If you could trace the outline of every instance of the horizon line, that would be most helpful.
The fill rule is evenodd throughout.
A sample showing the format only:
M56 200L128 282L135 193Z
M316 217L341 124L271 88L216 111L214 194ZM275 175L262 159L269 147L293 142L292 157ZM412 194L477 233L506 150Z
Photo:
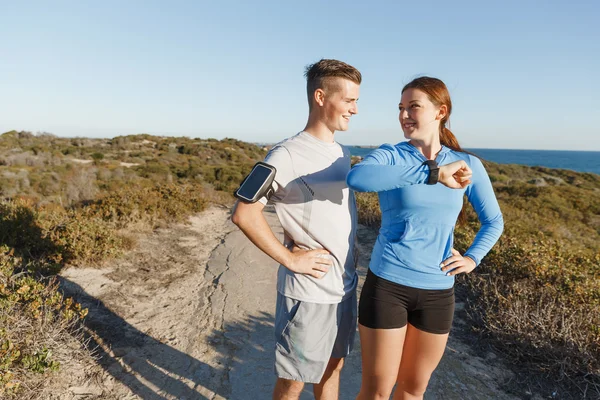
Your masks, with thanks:
M111 137L92 137L75 135L71 136L68 135L64 136L58 135L51 132L43 131L34 132L26 130L17 130L13 129L0 133L0 137L6 133L15 132L28 132L36 136L43 134L49 134L58 138L71 139L80 138L94 140L110 140L118 137L122 137L144 135L159 137L166 137L177 138L177 137L193 139L213 139L217 140L232 139L257 145L273 145L280 142L279 141L269 142L258 142L240 139L238 138L225 136L221 139L210 137L191 136L179 134L156 134L140 132L131 134L119 135ZM562 152L600 152L600 149L594 150L566 149L550 149L528 148L508 148L486 147L463 147L468 150L498 150L521 151L539 151ZM374 149L379 147L381 145L351 144L346 144L340 143L347 147L370 148Z

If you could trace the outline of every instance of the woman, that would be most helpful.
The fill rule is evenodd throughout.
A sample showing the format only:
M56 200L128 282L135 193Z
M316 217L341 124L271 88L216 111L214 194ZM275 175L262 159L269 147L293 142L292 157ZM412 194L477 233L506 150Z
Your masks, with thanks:
M359 328L362 351L362 385L357 400L388 399L396 383L395 399L422 399L431 375L441 359L446 345L454 314L454 275L471 272L497 241L503 229L503 219L488 176L480 160L462 150L455 137L446 126L452 109L451 99L444 83L436 78L420 77L407 84L402 91L399 120L407 142L391 145L382 145L351 170L347 178L348 186L357 191L378 192L382 216L381 228L372 255L359 306ZM479 217L481 227L469 249L462 255L453 249L454 226L461 211L465 194Z

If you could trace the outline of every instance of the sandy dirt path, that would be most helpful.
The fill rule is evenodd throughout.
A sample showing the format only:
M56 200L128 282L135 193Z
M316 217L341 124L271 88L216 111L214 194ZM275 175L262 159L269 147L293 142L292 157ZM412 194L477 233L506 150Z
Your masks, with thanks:
M141 238L133 251L104 268L69 268L62 273L63 288L90 310L86 322L92 345L98 346L99 361L81 365L81 361L65 367L56 384L49 399L269 399L273 384L273 331L276 267L275 263L255 248L229 220L229 210L214 207L190 219L190 223L171 226ZM459 303L455 327L442 362L433 377L425 399L517 399L503 391L503 386L511 381L512 375L492 352L477 355L469 345L468 330L461 315ZM360 346L357 335L355 350L347 360L342 377L341 399L354 399L360 387ZM359 231L361 254L359 271L361 288L376 233L362 226ZM278 236L283 235L273 210L266 209L265 215ZM313 399L311 387L307 387L301 399ZM533 398L523 388L523 396Z
M61 273L64 289L89 309L86 325L90 333L91 346L97 346L100 359L93 368L86 364L86 372L82 373L80 369L66 366L65 370L72 374L68 389L53 393L53 398L68 399L204 399L223 398L215 395L226 392L227 372L219 360L220 348L212 336L222 325L222 310L215 308L219 301L218 286L206 271L211 254L235 227L229 221L229 209L214 207L191 218L188 224L179 224L162 229L140 238L134 250L103 268L69 268ZM202 384L211 381L211 386Z

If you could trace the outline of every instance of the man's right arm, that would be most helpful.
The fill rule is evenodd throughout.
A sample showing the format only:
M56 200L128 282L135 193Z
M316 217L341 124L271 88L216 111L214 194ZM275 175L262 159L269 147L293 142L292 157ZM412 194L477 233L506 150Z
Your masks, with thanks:
M323 256L331 253L323 249L309 250L301 250L297 249L292 252L285 247L280 242L275 236L263 214L264 205L260 202L250 204L238 201L234 207L232 218L232 222L237 225L250 240L254 244L262 251L276 261L287 268L296 273L300 273L319 278L323 277L332 263L329 258Z

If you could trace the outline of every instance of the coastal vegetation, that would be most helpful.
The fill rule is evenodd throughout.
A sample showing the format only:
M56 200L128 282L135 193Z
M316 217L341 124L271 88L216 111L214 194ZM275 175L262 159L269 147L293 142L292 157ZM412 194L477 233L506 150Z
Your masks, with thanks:
M230 138L225 140L160 137L142 134L108 139L60 138L50 134L10 131L0 136L0 398L35 398L36 391L66 358L78 357L85 349L82 320L87 311L61 293L56 275L65 265L98 265L134 247L137 233L147 232L171 222L182 221L212 204L232 205L233 191L255 162L265 157L266 149ZM600 398L600 175L562 170L486 163L505 221L504 235L474 273L457 278L459 294L464 297L473 335L482 346L493 346L526 372L517 376L524 385L539 385L543 394L559 380L563 398ZM360 222L377 229L381 220L376 193L357 194ZM464 253L479 227L474 210L466 204L466 222L456 229L455 248Z
M47 375L60 368L61 362L93 350L85 348L84 327L81 322L87 311L71 299L62 296L56 274L66 265L98 265L121 254L135 244L136 233L151 230L170 222L183 221L188 216L203 210L210 204L231 204L233 190L250 170L255 160L264 158L266 151L254 145L231 139L220 140L158 137L147 135L124 136L110 139L60 138L50 134L11 131L0 135L0 398L35 398L39 388L48 383Z

